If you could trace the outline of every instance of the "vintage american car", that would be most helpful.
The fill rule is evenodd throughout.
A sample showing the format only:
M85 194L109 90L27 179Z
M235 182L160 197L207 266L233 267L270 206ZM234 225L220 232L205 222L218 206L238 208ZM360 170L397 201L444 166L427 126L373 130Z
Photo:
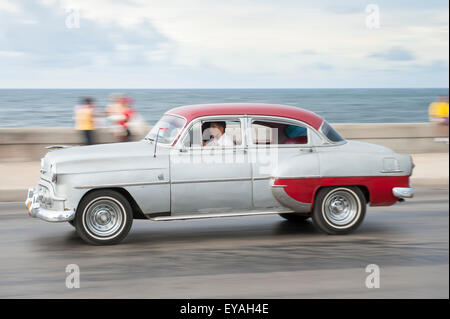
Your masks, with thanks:
M365 218L366 206L389 206L414 195L409 181L414 165L410 156L399 154L385 147L366 143L346 140L322 117L300 108L280 105L239 103L180 106L167 111L143 140L135 142L69 147L48 152L41 162L41 176L36 189L29 189L26 204L29 215L51 222L68 222L73 225L81 238L91 244L114 244L120 242L130 230L133 219L148 219L152 221L163 221L276 214L292 222L301 222L310 218L320 231L330 234L345 234L355 230Z

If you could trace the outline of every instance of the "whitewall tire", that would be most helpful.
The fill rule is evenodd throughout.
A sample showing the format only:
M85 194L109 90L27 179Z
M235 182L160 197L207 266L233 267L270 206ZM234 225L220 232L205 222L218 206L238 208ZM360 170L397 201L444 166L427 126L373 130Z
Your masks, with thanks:
M362 222L365 216L367 203L364 195L359 187L353 186L339 186L335 187L328 187L320 189L316 196L312 217L314 224L319 230L328 234L347 234L357 229Z
M121 194L115 191L107 190L100 190L92 192L85 196L78 207L74 222L77 232L83 240L91 244L98 245L106 245L117 244L125 238L131 227L133 219L132 209L126 198Z

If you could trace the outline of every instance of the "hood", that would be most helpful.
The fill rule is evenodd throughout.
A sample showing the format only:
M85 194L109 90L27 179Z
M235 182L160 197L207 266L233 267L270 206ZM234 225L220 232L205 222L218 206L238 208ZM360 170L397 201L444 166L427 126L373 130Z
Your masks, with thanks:
M77 146L49 152L44 158L43 163L43 167L47 172L51 165L56 165L56 174L85 173L116 170L161 168L167 166L169 149L158 145L156 153L158 155L154 158L154 143L146 141L135 142L102 144L87 146Z

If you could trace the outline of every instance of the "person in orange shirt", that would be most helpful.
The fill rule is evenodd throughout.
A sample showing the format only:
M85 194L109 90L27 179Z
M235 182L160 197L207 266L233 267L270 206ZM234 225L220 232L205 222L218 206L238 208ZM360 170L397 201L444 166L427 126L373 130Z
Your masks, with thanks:
M94 134L95 126L94 122L95 114L94 115L95 108L95 104L92 98L87 97L82 99L82 104L75 107L75 129L81 132L85 141L84 145L90 145L94 144Z

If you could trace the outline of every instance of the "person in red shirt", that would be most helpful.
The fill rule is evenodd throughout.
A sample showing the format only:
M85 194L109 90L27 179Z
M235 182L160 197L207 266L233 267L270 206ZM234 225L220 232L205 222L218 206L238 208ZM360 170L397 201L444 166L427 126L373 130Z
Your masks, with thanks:
M133 99L128 97L123 97L119 99L119 102L120 106L119 111L120 115L122 115L120 120L116 123L121 126L123 130L123 134L121 135L121 139L123 142L127 142L131 140L131 136L132 136L131 132L129 128L129 123L130 119L134 116L135 112L136 111L129 106L133 103Z

